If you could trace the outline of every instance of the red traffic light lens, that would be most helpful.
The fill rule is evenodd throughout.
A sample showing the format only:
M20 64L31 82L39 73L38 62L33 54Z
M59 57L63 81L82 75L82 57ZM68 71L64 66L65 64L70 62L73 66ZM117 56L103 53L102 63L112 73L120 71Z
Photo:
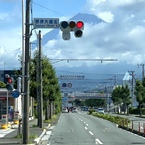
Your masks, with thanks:
M12 78L7 78L7 83L13 83L13 82Z
M79 28L80 29L81 28L85 25L84 24L82 21L78 21L76 25L78 29Z

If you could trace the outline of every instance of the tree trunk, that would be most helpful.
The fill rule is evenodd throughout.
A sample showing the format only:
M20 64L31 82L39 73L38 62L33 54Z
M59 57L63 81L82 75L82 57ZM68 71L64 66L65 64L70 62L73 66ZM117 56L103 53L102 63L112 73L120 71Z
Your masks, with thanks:
M139 105L140 117L142 116L142 112L141 105L140 103Z
M49 100L47 98L45 108L45 120L48 120L49 118Z
M49 119L52 119L52 100L50 103L50 114Z
M127 105L127 115L129 115L129 105Z

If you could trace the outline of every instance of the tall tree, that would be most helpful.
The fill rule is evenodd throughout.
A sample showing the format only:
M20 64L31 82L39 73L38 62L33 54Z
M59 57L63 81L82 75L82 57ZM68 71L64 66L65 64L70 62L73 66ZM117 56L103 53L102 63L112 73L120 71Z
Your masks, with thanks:
M53 113L52 111L54 110L51 110L50 115L49 117L48 114L49 114L48 107L51 106L52 104L57 105L54 107L53 108L55 108L58 110L55 112L59 112L60 111L61 103L61 95L59 86L55 71L53 67L46 56L43 55L41 61L42 59L42 76L43 94L44 110L45 114L45 118L47 121L48 117L52 118ZM37 58L38 54L39 53L35 52L34 57L31 61L31 76L30 74L31 79L30 88L31 96L33 96L37 101L36 94L36 89L39 84L36 79L37 71ZM51 107L50 109L52 109L52 107Z
M144 93L145 95L145 88L143 86L141 81L140 80L136 80L135 89L135 93L134 94L136 95L136 99L139 104L140 117L141 115L142 117L142 113L141 106L143 102L144 104L145 97ZM143 82L144 84L144 81Z
M131 104L132 100L131 101L130 91L128 85L127 84L124 86L122 86L121 91L121 98L123 103L127 109L127 113L129 116L129 105ZM125 110L124 108L124 112L125 114Z

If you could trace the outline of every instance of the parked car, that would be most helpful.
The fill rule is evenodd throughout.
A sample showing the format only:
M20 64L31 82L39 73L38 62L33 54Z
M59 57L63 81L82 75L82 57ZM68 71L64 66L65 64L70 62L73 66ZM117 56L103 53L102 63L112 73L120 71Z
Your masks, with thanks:
M98 108L97 111L98 113L103 114L105 113L103 108Z

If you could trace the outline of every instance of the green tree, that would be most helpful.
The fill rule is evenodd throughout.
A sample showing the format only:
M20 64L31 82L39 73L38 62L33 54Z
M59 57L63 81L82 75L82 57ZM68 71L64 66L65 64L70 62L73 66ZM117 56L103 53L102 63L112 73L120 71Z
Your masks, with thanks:
M114 105L121 104L122 103L121 92L121 86L119 86L115 88L112 92L112 100L114 104Z
M140 80L136 80L135 89L134 95L135 94L136 95L136 99L139 104L140 117L141 115L142 117L142 113L141 106L143 102L144 104L145 97L144 93L145 95L145 87L143 86L144 82L143 80L143 84Z
M131 104L132 100L131 101L130 91L127 84L124 86L122 86L121 91L121 95L122 93L121 98L123 103L127 109L127 113L129 116L129 105ZM124 112L125 114L125 109Z
M42 73L43 97L43 103L45 115L45 117L46 121L48 118L48 107L51 106L50 108L51 109L53 109L52 108L51 104L55 105L55 112L52 112L54 110L51 110L50 116L49 117L52 118L53 113L60 112L61 108L61 95L59 86L55 71L51 64L46 56L43 55L41 61L42 59ZM38 85L39 87L39 81L38 83L36 79L37 71L37 57L38 55L37 50L34 54L34 58L31 59L30 72L30 92L31 96L35 98L36 102L37 100L36 96L37 96L36 92Z
M6 86L6 84L4 82L0 81L0 88L5 88Z
M91 107L101 107L105 106L106 102L105 99L86 99L85 101L85 105Z

